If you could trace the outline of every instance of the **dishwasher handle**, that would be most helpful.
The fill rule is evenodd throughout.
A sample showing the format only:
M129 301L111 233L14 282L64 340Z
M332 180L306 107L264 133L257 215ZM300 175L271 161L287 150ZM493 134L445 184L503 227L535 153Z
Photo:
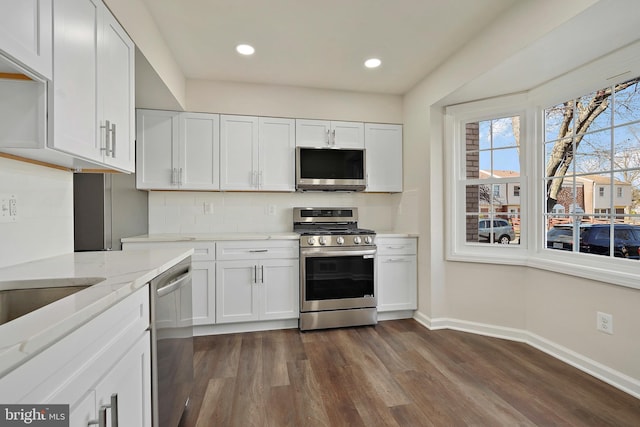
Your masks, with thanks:
M162 297L168 294L173 292L177 289L183 286L191 277L191 272L190 270L185 273L179 276L166 285L160 288L156 291L158 297Z

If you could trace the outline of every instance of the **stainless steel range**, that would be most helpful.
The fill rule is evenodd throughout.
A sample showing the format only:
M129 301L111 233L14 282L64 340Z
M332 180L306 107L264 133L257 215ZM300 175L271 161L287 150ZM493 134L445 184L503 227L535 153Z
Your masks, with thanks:
M377 290L375 262L376 253L375 234L374 230L360 229L357 225L358 213L357 208L293 208L294 231L300 234L300 317L299 326L301 330L307 330L351 326L368 325L377 324L376 294Z

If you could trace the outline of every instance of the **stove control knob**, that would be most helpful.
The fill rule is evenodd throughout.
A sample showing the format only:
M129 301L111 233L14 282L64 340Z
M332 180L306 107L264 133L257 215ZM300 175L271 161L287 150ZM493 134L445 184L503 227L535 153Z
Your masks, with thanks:
M307 241L308 245L313 246L315 243L315 238L313 237L308 237Z
M372 244L372 237L370 236L365 236L364 241L364 243L368 245L371 244Z
M320 246L321 245L326 245L327 242L326 237L322 236L319 239Z
M361 239L360 236L355 236L353 240L354 242L354 244L359 244L361 243Z
M344 243L344 237L340 236L339 235L336 239L336 243L339 245L345 244Z

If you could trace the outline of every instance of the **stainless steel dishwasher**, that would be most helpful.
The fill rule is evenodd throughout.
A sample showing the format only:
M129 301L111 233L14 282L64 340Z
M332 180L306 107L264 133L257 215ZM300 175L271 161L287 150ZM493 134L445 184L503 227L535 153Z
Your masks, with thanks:
M192 295L191 258L189 257L155 278L150 283L151 300L150 321L151 343L151 370L153 427L177 427L188 402L194 381L193 360Z

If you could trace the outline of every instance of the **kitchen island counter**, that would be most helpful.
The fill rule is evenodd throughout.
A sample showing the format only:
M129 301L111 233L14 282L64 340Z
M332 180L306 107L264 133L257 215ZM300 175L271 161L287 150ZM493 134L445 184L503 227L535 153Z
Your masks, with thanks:
M33 287L35 283L39 283L39 287L47 286L47 280L51 280L58 285L68 279L71 286L80 283L96 283L86 288L6 323L0 325L0 377L31 358L142 287L152 279L182 260L192 255L192 249L154 249L135 251L110 251L73 253L0 268L0 291Z

